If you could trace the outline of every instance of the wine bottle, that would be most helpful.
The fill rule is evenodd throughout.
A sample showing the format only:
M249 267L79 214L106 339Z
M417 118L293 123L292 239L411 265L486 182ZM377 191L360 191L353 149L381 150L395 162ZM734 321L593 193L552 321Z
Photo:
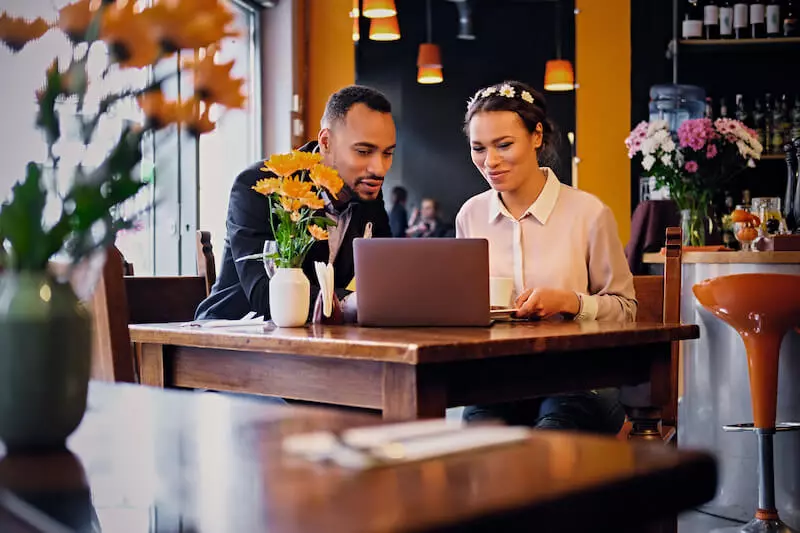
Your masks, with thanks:
M703 19L705 39L719 39L719 8L716 3L716 0L708 0L703 9L704 18Z
M789 142L784 144L783 148L787 169L787 181L783 204L783 214L786 225L790 232L794 232L797 228L797 218L794 207L795 193L798 178L797 174L796 165L797 160L796 151L793 143Z
M704 118L708 119L713 120L713 102L711 97L706 97L705 99Z
M760 99L756 98L754 102L753 119L754 127L758 140L764 150L766 146L765 120L765 116Z
M800 174L797 173L800 171L800 138L793 140L794 151L796 158L796 162L793 166L793 171L796 178L796 184L793 202L793 212L796 223L800 221ZM796 228L796 233L800 228Z
M781 10L779 0L769 0L769 3L766 8L766 32L768 37L779 37L781 32Z
M788 0L786 6L786 12L783 21L783 33L784 37L793 37L798 36L799 31L797 18L798 14L795 0Z
M682 39L701 39L703 36L703 19L701 10L699 6L699 0L688 0L688 2L682 25Z
M762 0L751 0L749 8L749 15L751 31L751 38L764 38L766 34L765 19L765 7Z
M791 126L790 135L791 139L795 139L800 138L800 93L796 93L793 108L791 114Z
M772 98L770 93L765 94L765 125L764 129L765 133L765 141L763 145L764 153L768 154L772 153L773 120Z
M776 99L773 111L772 124L772 153L780 154L784 143L785 117L783 107L783 102Z
M742 94L736 94L735 99L736 107L734 115L736 119L744 124L749 126L749 116L745 108Z
M720 118L728 118L728 111L725 99L726 98L722 97L720 99Z
M719 10L719 17L720 23L719 27L720 33L720 38L725 39L733 38L733 22L734 14L731 0L724 0Z
M748 22L748 17L749 7L747 3L737 0L733 7L734 13L733 24L734 34L734 38L739 39L744 39L749 37L749 31L747 30Z

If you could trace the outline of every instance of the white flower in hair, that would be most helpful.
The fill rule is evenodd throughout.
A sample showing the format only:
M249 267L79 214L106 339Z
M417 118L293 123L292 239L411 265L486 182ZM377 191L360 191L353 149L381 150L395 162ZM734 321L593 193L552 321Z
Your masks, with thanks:
M500 89L500 95L501 95L508 98L513 98L515 95L515 91L513 87L508 84L504 84Z
M534 102L534 98L531 94L531 93L526 90L522 90L524 91L521 94L521 98L525 101L531 104L535 103Z
M492 86L487 88L482 91L481 96L483 97L487 97L493 94L497 91L496 87Z

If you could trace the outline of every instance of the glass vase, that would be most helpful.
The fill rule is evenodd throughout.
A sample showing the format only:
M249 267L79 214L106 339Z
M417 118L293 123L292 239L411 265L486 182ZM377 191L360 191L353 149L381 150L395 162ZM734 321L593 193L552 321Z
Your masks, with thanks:
M705 214L703 211L695 209L683 209L681 212L681 225L683 236L683 246L704 246L706 241Z

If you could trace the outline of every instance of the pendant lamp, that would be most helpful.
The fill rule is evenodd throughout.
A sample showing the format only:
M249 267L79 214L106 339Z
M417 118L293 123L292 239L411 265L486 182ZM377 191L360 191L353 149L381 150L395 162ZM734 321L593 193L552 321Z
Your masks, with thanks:
M556 59L547 61L545 68L544 89L548 91L570 91L575 88L574 71L571 61L561 58L561 4L560 0L556 0L555 7L555 29L556 51Z
M421 84L434 84L443 82L442 64L440 47L436 44L432 43L432 21L430 0L426 0L427 18L427 42L420 44L417 62L418 69L417 80Z

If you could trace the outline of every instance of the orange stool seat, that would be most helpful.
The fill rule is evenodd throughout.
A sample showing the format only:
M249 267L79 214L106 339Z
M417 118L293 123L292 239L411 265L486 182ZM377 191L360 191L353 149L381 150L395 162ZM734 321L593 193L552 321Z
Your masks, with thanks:
M736 330L744 342L747 354L751 397L754 419L753 427L759 437L759 499L756 517L740 530L744 532L792 532L790 528L780 521L775 505L774 490L773 436L776 431L777 394L780 347L787 332L800 324L800 275L765 274L737 274L710 279L694 285L693 292L701 305Z

